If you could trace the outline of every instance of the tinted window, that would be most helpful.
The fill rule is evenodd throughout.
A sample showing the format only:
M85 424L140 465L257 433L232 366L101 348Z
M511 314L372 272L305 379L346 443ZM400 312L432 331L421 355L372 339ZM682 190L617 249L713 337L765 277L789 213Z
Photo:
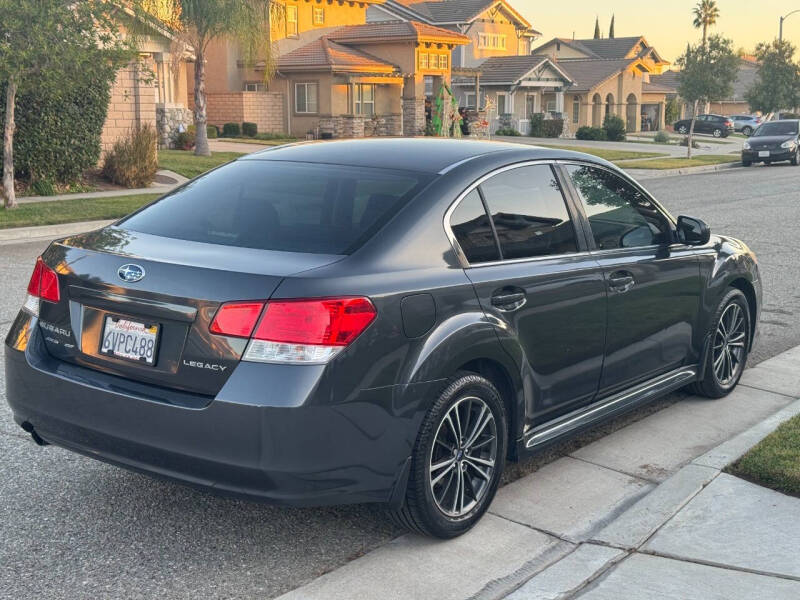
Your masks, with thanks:
M671 238L670 228L666 219L646 196L634 187L612 173L603 169L573 165L568 167L568 171L583 203L597 247L601 249L611 249L647 246L668 243Z
M172 238L231 246L306 253L345 254L352 252L373 235L416 194L428 176L375 169L319 164L305 164L242 159L211 172L126 219L121 225L130 230Z
M549 165L535 165L510 170L493 177L481 185L500 242L503 259L515 259L569 253L577 251L576 235L559 185Z
M794 121L777 121L764 124L756 130L754 136L771 136L796 135L798 132L798 122Z
M451 228L457 239L468 261L472 264L500 260L499 252L488 215L485 210L478 192L474 190L464 198L453 213L450 220Z

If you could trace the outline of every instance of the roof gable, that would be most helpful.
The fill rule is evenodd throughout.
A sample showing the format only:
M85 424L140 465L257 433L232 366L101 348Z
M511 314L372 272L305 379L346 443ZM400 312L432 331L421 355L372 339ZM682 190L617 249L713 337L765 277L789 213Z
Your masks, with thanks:
M326 37L322 37L279 58L277 68L283 71L302 70L363 71L379 73L391 73L399 70L396 66L383 60L357 49L334 42Z
M558 61L558 65L569 74L575 83L569 91L589 91L611 78L635 65L641 65L641 61L637 59L571 59Z
M502 10L523 29L531 29L531 24L505 0L387 0L386 6L396 8L405 13L413 15L432 24L464 24L472 22L488 11L494 9Z
M520 56L504 56L492 57L483 62L480 67L481 74L481 83L485 85L515 85L530 77L539 79L548 72L568 83L574 83L569 74L556 63L546 56L522 55Z
M383 21L342 27L330 33L327 37L334 41L345 44L350 43L366 44L373 43L385 43L389 41L427 41L459 45L466 45L472 42L470 38L458 32L415 21Z

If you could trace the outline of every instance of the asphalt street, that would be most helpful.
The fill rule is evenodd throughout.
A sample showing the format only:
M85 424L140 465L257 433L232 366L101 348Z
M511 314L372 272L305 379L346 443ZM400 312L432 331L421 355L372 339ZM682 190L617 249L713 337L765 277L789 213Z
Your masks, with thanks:
M14 424L4 398L4 381L0 385L0 598L225 598L275 597L382 544L397 534L378 508L364 506L304 510L280 508L226 499L124 471L53 447L39 448ZM676 215L687 214L705 219L715 231L728 233L746 241L758 253L766 292L760 339L752 361L761 361L800 343L800 323L795 316L800 309L800 262L794 257L795 231L800 219L800 168L774 166L647 180L646 187ZM17 245L0 245L0 331L4 336L22 301L33 262L47 243L31 242ZM569 443L572 448L634 418L635 414ZM534 470L541 459L513 468L519 474Z

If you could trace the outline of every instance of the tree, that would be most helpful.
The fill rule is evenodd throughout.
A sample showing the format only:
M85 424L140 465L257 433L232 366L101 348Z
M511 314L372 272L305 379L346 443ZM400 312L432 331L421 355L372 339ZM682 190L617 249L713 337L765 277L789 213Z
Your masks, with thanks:
M737 75L739 60L734 51L731 40L715 35L707 39L705 44L687 46L687 51L676 61L681 70L678 76L678 93L686 101L692 104L693 110L688 139L688 157L691 159L694 128L699 104L731 96L733 89L733 83Z
M752 110L761 112L766 114L776 112L782 109L793 109L800 106L800 66L794 61L795 47L788 41L775 40L770 43L762 43L757 46L755 54L759 62L757 77L750 89L745 93L745 97Z
M177 18L180 29L177 41L185 45L194 56L194 122L196 129L195 155L210 156L207 134L207 108L205 62L208 48L212 41L226 38L238 42L245 58L245 62L251 66L263 61L265 81L269 79L274 72L273 54L270 33L273 20L282 18L283 5L276 0L179 0Z
M594 39L600 39L601 37L599 19L599 17L596 17L596 21L594 35Z
M720 12L715 0L700 0L693 10L694 19L693 24L695 28L702 29L702 42L705 47L707 41L707 34L708 28L716 24L717 20L720 16Z
M5 87L3 147L3 203L6 208L16 207L14 151L15 115L18 94L35 90L43 93L47 90L57 89L85 66L101 63L123 64L135 56L130 42L123 40L112 17L117 9L113 2L105 0L0 0L0 81Z
M615 15L612 14L612 18L610 23L609 34L609 39L614 39L615 37Z

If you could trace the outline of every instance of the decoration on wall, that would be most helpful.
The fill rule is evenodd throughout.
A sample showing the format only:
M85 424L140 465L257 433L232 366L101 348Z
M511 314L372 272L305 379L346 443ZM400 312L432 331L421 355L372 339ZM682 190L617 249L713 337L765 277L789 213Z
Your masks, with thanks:
M432 120L435 135L442 137L454 137L458 138L462 137L461 123L462 118L459 112L458 101L447 84L442 83L435 100L435 108Z

